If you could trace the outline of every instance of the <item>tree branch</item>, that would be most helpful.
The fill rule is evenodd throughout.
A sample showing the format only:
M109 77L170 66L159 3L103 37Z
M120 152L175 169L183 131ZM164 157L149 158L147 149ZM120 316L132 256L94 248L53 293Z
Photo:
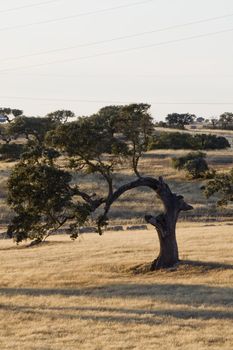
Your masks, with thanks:
M106 199L102 198L93 199L94 195L89 195L85 192L80 191L77 185L75 188L71 188L72 191L74 195L80 196L83 200L91 206L92 211L95 211L99 206L105 202L105 200Z
M127 184L123 185L119 188L107 199L103 215L102 215L98 218L98 222L99 232L101 232L101 226L102 226L106 223L107 219L107 215L111 207L111 206L121 195L130 190L137 187L144 186L149 187L155 191L157 191L158 185L158 180L148 177L140 177L140 178Z
M178 196L172 193L169 187L163 180L160 176L159 180L151 177L141 177L136 180L121 186L122 187L118 188L106 202L103 215L99 216L98 223L99 231L101 231L101 227L106 223L108 219L107 216L112 204L123 194L131 189L143 186L148 187L155 191L163 203L165 208L165 212L162 217L169 215L173 217L175 223L179 213L181 211L193 210L193 207L187 204L184 200L182 196ZM157 217L153 224L157 228L160 230L161 223L159 222Z

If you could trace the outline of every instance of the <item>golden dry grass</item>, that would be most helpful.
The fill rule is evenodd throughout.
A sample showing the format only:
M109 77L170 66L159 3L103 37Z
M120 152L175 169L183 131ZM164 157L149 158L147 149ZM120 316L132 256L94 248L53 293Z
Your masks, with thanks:
M74 242L65 236L54 236L44 245L31 248L17 247L10 241L0 241L0 254L1 258L0 269L1 278L0 297L0 350L102 350L139 349L152 350L156 349L207 350L231 350L233 346L232 322L233 318L233 243L232 226L225 224L214 225L184 224L178 226L178 238L180 246L180 256L187 261L176 269L157 272L147 272L147 264L154 259L158 249L158 243L154 231L106 233L102 238L94 234L84 235Z

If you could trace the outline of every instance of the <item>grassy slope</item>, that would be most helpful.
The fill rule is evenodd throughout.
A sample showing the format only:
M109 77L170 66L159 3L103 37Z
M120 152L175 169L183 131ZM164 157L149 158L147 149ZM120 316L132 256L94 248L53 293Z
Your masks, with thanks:
M146 264L154 258L159 247L154 231L114 233L108 233L101 237L91 234L83 236L75 242L71 242L68 237L58 236L51 238L49 242L39 247L29 248L15 247L11 241L0 241L1 258L0 271L1 276L0 299L0 350L74 350L143 349L220 350L231 350L233 342L232 324L233 314L233 260L232 253L233 245L232 226L224 224L216 226L181 224L178 228L178 236L181 258L188 260L190 265L184 264L177 269L164 272L145 272Z

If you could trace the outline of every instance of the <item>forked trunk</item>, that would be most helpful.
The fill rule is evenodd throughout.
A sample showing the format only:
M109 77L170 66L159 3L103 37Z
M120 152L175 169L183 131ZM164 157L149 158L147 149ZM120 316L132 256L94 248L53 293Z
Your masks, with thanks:
M190 210L193 208L185 202L182 196L177 195L171 192L171 191L167 184L164 183L162 178L160 178L158 187L156 192L162 201L164 206L165 212L155 217L148 215L145 216L146 221L154 226L158 234L159 241L160 245L160 251L158 256L153 262L151 266L151 270L155 270L155 269L171 267L178 263L179 259L179 255L177 242L176 237L176 225L180 211L185 211Z
M107 215L113 202L119 198L122 194L131 189L141 186L145 186L149 187L155 191L162 202L164 207L164 213L154 217L151 215L146 215L145 220L154 226L158 233L160 245L160 251L158 256L151 265L151 270L162 268L171 267L178 263L179 257L178 248L176 238L176 225L180 211L186 211L191 210L194 208L185 202L183 196L172 193L168 185L163 180L161 176L158 180L148 177L141 177L138 179L122 186L112 194L106 204L104 215L101 216L98 225L100 226L106 223Z

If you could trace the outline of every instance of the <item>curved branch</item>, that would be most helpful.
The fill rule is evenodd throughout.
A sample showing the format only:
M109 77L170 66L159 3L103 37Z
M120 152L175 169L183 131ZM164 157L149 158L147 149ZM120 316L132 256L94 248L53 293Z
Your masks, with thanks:
M101 232L101 227L106 223L107 219L107 215L110 209L112 204L123 194L131 189L143 186L148 187L155 191L161 200L163 204L166 212L162 215L168 215L173 218L172 223L176 222L179 212L182 211L192 210L194 208L189 205L184 201L183 196L179 196L172 193L168 185L164 182L162 176L158 180L151 177L141 177L136 180L123 185L119 188L106 200L105 204L104 213L99 217L98 222L99 232Z
M141 177L136 180L123 185L115 191L109 199L106 204L106 206L111 206L112 203L116 200L123 194L127 191L132 189L138 187L142 186L149 187L155 191L157 192L159 181L156 179L149 177Z

